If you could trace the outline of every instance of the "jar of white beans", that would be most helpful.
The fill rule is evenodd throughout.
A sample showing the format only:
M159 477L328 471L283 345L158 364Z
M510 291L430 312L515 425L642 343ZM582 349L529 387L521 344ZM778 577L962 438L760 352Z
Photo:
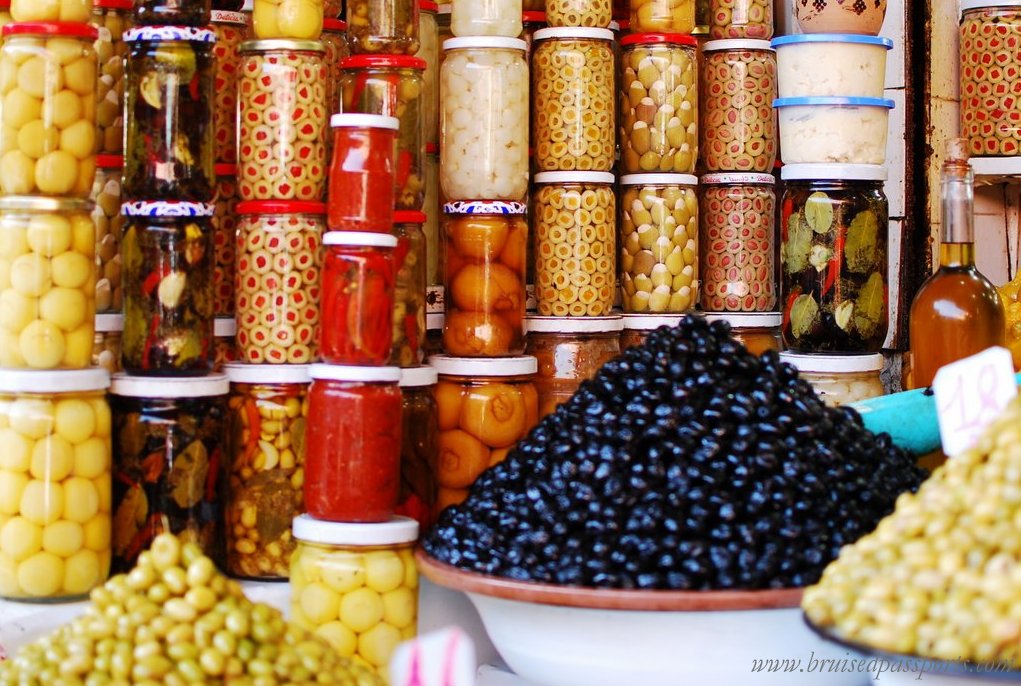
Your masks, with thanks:
M535 244L535 287L538 313L543 316L602 316L610 314L614 303L616 268L616 200L613 174L605 172L546 172L536 175L533 195Z
M518 37L522 30L522 0L451 0L451 29L454 36L460 37L483 36L498 36L514 38Z
M446 200L496 200L523 201L528 190L528 153L529 75L524 56L525 42L515 38L453 38L444 43L445 58L440 75L441 104L440 183Z
M265 364L305 364L316 360L319 321L320 271L323 257L321 244L325 226L326 207L321 202L240 202L236 208L240 219L237 235L237 269L235 291L238 346L242 362Z
M777 66L775 52L766 41L750 40L721 40L705 43L702 79L702 154L707 170L713 172L771 172L774 166L777 149L777 116L772 104L777 95Z
M836 407L884 395L885 391L881 376L884 365L883 354L850 355L815 355L781 352L780 359L798 369L800 377L809 382L822 400L830 407Z
M615 60L613 48L613 34L609 29L589 28L548 28L535 32L532 65L534 89L532 119L532 132L536 168L543 171L611 171L615 159L615 137L614 86Z

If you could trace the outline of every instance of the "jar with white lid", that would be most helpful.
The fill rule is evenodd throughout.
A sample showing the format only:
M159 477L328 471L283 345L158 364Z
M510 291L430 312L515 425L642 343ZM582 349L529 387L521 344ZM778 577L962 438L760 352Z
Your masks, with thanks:
M445 57L440 73L441 130L440 141L440 181L443 194L447 201L470 200L496 200L523 201L528 191L529 72L524 57L526 45L520 38L455 38L443 42Z
M402 428L400 492L396 513L414 518L418 521L422 532L432 525L437 492L434 467L438 458L438 412L435 390L438 379L437 371L429 365L402 369L399 385L402 393Z
M884 365L884 356L880 354L852 355L824 355L781 352L780 359L798 369L800 377L809 382L822 400L830 407L836 407L884 395L885 391L881 376Z
M241 358L237 347L236 340L237 327L235 317L216 317L214 321L214 353L213 372L221 372L224 364L237 361Z
M101 367L111 374L121 371L120 367L123 326L123 315L119 313L102 313L96 315L95 333L94 337L91 362L93 366Z
M894 45L891 39L884 37L829 33L812 33L777 37L769 43L776 51L778 78L778 98L822 97L883 98L887 58Z
M671 327L676 327L685 316L680 314L675 315L663 314L665 315L633 314L626 313L622 315L621 351L638 345L642 345L649 334L662 326Z
M969 142L969 151L972 156L1018 156L1021 152L1021 110L1018 106L1016 85L1021 77L1021 57L1017 49L1021 33L1021 4L1013 0L962 0L959 35L960 75L960 132Z
M451 20L450 24L453 35L458 37L491 36L515 38L522 32L522 0L451 0Z
M418 572L413 553L419 530L418 522L406 517L395 517L384 523L356 524L327 522L304 515L293 520L293 533L298 545L291 564L291 618L297 625L322 637L342 655L367 665L383 678L387 678L390 659L397 644L416 637L418 610Z
M0 451L4 458L0 470L0 597L28 602L53 602L85 598L90 591L107 579L111 558L111 415L104 392L111 380L104 369L44 372L5 370L0 377Z
M782 313L778 312L743 313L725 313L705 312L706 321L725 321L730 325L732 338L746 347L749 352L757 356L767 351L779 352L781 348L781 335L780 330L782 319Z
M435 355L428 361L440 376L436 391L439 416L439 445L436 466L436 480L439 487L435 513L439 514L446 507L462 502L467 496L469 488L483 471L503 460L516 442L524 437L538 421L538 397L534 382L538 367L538 360L532 356L481 359Z
M614 174L606 172L542 172L534 177L535 190L532 195L535 238L535 289L538 315L560 317L570 316L585 317L608 315L613 307L616 291L616 199Z

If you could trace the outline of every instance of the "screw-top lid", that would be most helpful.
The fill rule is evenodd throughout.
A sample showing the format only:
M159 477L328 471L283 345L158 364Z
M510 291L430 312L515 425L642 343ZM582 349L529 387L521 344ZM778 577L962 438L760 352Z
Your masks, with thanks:
M675 185L692 186L697 186L698 180L696 176L687 174L661 173L647 174L633 174L625 175L620 178L620 185L624 186L639 185L652 185L656 186L661 185L671 186Z
M165 42L174 41L191 41L205 43L215 43L217 39L215 32L210 29L198 27L163 25L155 25L151 26L137 26L124 31L122 40L126 42L155 41Z
M591 39L611 41L614 39L613 32L608 29L599 28L577 27L558 27L554 28L545 28L536 31L533 36L533 41L539 41L547 39Z
M522 24L546 24L547 20L545 11L524 11L522 14Z
M517 376L533 374L538 371L538 363L536 358L531 356L480 358L455 357L444 355L434 355L429 358L428 363L441 375L470 376Z
M335 365L318 363L309 366L309 374L312 379L329 380L347 382L386 383L398 383L401 377L401 369L397 367L378 367Z
M715 173L703 175L699 180L700 185L731 184L766 184L771 185L775 183L776 179L772 174L756 173L731 173Z
M374 114L356 113L339 113L331 116L330 123L331 127L336 128L346 127L369 128L375 128L395 130L399 130L399 119L395 117Z
M401 370L401 378L399 384L402 387L422 387L435 385L438 380L438 374L435 368L428 366L422 366L411 368L405 368Z
M887 171L885 165L859 164L802 163L784 165L781 169L781 179L786 180L836 180L885 181L887 177Z
M619 315L588 317L561 317L528 315L525 320L525 327L528 333L562 333L566 334L579 333L610 333L622 331L624 327L623 318Z
M262 364L226 363L223 369L231 383L250 384L307 384L311 382L311 378L309 374L309 364Z
M802 34L781 36L773 39L770 44L775 48L793 44L808 43L848 43L870 45L882 47L888 50L892 49L894 43L891 39L884 37L855 34L838 34L817 33L813 34Z
M801 97L776 98L771 105L776 108L800 106L813 106L880 107L887 109L892 109L896 106L894 100L882 98L864 97L820 96L807 96Z
M527 49L527 45L525 41L517 38L497 37L488 36L484 37L461 37L448 39L443 42L442 47L444 51L469 48L498 49L507 49L518 50L523 52Z
M215 204L180 201L135 201L121 203L121 213L126 216L157 217L212 217L215 212Z
M212 10L210 14L211 23L218 24L247 25L247 17L243 12L239 12L218 10Z
M4 37L16 35L34 35L57 36L86 38L93 41L98 38L98 28L89 24L73 22L54 21L56 22L24 22L10 23L4 26L1 33Z
M493 201L459 201L444 203L443 210L445 214L475 215L490 215L494 214L513 215L523 215L527 213L527 204L519 202Z
M396 237L390 234L348 231L331 231L323 235L323 246L343 246L392 248L397 246L398 241Z
M99 333L123 332L124 322L123 314L119 313L104 313L95 315L95 331Z
M542 172L534 175L533 182L537 184L558 183L581 183L604 184L613 184L616 180L614 174L607 172L581 171L553 171L551 172Z
M668 44L681 45L693 47L697 46L697 40L692 36L686 34L672 33L632 33L620 39L621 46L625 46L641 44Z
M333 522L316 519L304 513L293 520L292 533L296 539L312 543L342 546L383 546L413 543L418 539L419 526L416 520L401 516L394 516L388 522L374 523L359 523Z
M197 377L163 377L133 376L122 373L111 376L110 394L119 396L147 398L189 398L222 396L229 392L229 380L225 374L215 374Z
M622 317L624 330L652 331L662 326L668 326L673 327L679 324L686 315L655 315L633 314L624 314Z
M244 41L239 47L239 53L256 53L288 51L325 53L325 46L321 41L315 40L280 39L261 39Z
M295 214L325 215L327 212L326 203L307 201L274 200L266 201L246 201L236 204L235 213L239 215Z
M774 52L768 40L724 39L722 40L707 41L702 48L703 52L729 51L732 50L756 50Z
M748 313L712 312L707 312L703 314L707 321L727 321L734 329L755 328L773 328L780 327L782 323L782 312Z
M228 338L232 338L236 336L237 328L236 319L233 317L216 317L214 320L214 337Z
M427 220L427 216L425 212L412 210L398 210L393 213L393 224L424 224Z
M407 55L367 55L363 54L344 58L340 63L341 69L370 68L388 67L395 68L403 68L421 70L425 71L427 64L423 58Z
M0 375L0 393L64 393L98 391L107 389L110 385L110 375L106 370L98 367L78 370L50 370L44 371L4 369Z
M124 157L120 155L101 154L96 156L96 167L102 169L119 169L123 167Z
M835 355L803 354L787 352L780 352L781 361L789 363L800 371L810 373L865 373L883 370L885 360L883 354L845 355Z

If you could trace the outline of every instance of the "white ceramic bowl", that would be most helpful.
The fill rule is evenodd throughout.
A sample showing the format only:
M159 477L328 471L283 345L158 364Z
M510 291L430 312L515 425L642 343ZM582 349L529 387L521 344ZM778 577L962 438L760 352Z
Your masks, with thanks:
M787 164L810 163L832 163L881 165L885 163L889 113L894 106L893 100L872 98L826 97L778 98L773 105L777 108L782 160Z
M894 44L891 39L868 36L839 34L810 34L778 37L770 43L776 51L778 97L783 98L816 96L883 97L887 57Z

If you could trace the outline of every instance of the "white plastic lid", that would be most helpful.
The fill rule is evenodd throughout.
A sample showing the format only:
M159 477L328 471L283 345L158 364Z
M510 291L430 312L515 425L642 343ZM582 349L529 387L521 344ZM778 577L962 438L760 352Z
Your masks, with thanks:
M703 52L721 51L730 50L761 50L773 52L774 50L771 46L769 40L739 39L724 39L722 40L715 40L706 42L703 47Z
M332 128L349 127L387 129L396 131L399 130L399 119L395 117L374 114L358 113L339 113L331 116L330 123Z
M311 382L311 378L309 374L309 364L248 364L247 363L226 363L223 368L231 383L254 384L307 384Z
M633 314L624 314L622 317L624 330L652 331L662 326L667 326L674 327L687 315L680 314L676 315L655 315Z
M110 375L105 369L96 367L78 370L49 370L45 371L4 369L0 375L0 392L9 393L61 393L99 391L107 389L110 385Z
M214 337L236 337L237 328L236 319L233 317L216 317L214 320Z
M293 520L292 532L296 539L312 543L343 546L349 545L358 546L381 546L413 543L418 539L419 526L417 521L409 517L395 516L386 522L376 523L346 523L325 521L314 518L304 513Z
M737 173L728 172L724 173L713 173L704 175L700 177L699 182L701 185L722 184L766 184L770 185L775 184L776 180L772 174L760 173Z
M124 327L124 321L123 314L119 313L106 313L104 314L97 314L95 318L95 329L97 333L122 332Z
M427 330L439 330L443 328L445 316L444 313L427 313L426 319L427 325Z
M884 165L858 164L803 163L786 165L781 168L781 179L786 180L850 180L883 181L887 180L887 171Z
M782 312L750 313L705 312L705 319L710 322L717 321L725 321L730 324L732 328L773 328L781 326L782 322Z
M160 377L132 376L119 372L111 377L110 393L114 395L145 398L186 398L211 397L225 395L229 392L229 380L225 374L214 374L198 377Z
M594 39L612 41L614 37L613 33L610 29L582 27L558 27L540 29L533 34L533 41L537 41L554 38L572 39Z
M318 363L309 365L309 374L312 379L340 381L345 382L390 383L398 383L401 377L401 368L388 366L378 367L335 365Z
M964 12L976 9L998 7L1018 7L1018 0L961 0L960 11Z
M803 354L787 352L780 352L780 359L790 364L802 372L815 373L863 373L879 371L883 369L884 363L884 356L880 354L846 355L835 355Z
M697 176L686 174L660 173L647 174L633 174L625 175L620 178L620 185L624 186L637 185L677 185L696 186L698 182Z
M441 375L470 376L517 376L535 374L538 370L538 363L537 358L530 356L502 357L494 358L478 358L456 357L441 355L434 355L429 358L428 363Z
M328 246L336 245L341 246L372 247L393 248L397 246L398 241L396 237L390 234L348 231L334 231L326 233L323 237L323 245Z
M590 317L561 317L530 315L526 316L525 325L526 331L530 333L610 333L622 331L624 327L622 315L617 315Z
M519 50L523 52L527 50L527 45L525 41L517 38L499 37L458 37L444 40L441 48L445 51L468 48L499 49L508 49Z
M401 378L399 384L402 387L418 387L431 386L436 384L438 380L438 374L435 368L428 366L421 366L413 368L405 368L401 370Z
M611 184L615 183L615 175L609 172L577 171L554 171L550 172L541 172L533 176L533 182L537 184L554 183L578 183Z

